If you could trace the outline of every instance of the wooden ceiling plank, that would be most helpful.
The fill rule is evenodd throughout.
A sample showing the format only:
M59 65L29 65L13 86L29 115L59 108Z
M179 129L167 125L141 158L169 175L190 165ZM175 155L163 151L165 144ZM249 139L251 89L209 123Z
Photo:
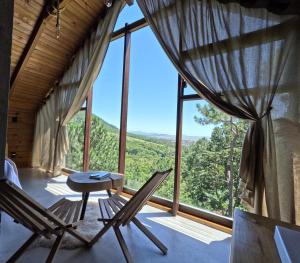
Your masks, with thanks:
M80 6L88 15L94 18L96 18L99 11L100 10L98 5L98 11L96 7L91 6L89 2L80 0L75 0L76 4Z
M53 63L55 63L62 68L65 66L64 61L64 59L60 57L54 56L51 55L53 54L49 54L49 55L44 53L39 50L35 50L34 55L33 53L32 57L38 59L43 59L53 61Z
M48 67L54 70L54 69L57 70L61 67L58 67L57 63L51 60L51 59L44 61L46 60L35 59L37 58L31 57L29 62L27 63L32 63L36 64L40 66Z
M43 0L36 1L34 0L27 1L21 0L16 0L15 2L22 8L27 11L34 13L35 15L39 15L42 9L44 2Z
M23 8L25 7L16 1L14 7L14 16L20 18L18 19L22 19L24 21L31 19L31 20L35 21L37 16L38 15L40 11L38 12L35 11L27 8Z
M67 14L63 16L67 19L73 20L72 21L77 23L80 25L85 25L85 21L90 18L88 13L83 9L74 1L68 6L68 9L64 12Z
M23 52L23 50L25 46L25 45L16 40L13 39L13 50L15 47L16 46L21 49L22 49Z
M60 45L44 37L42 37L39 39L39 43L43 43L45 46L50 47L54 49L56 53L64 53L65 50L68 53L72 53L73 48L68 45L64 45L63 47Z
M40 44L36 46L36 51L35 49L34 55L37 54L43 54L50 57L50 56L54 58L55 58L60 61L64 61L67 56L67 55L64 54L63 56L57 54L53 52L52 51L51 49L47 49L43 44L44 43L38 43Z
M65 47L69 49L73 49L75 45L75 44L69 41L66 41L64 38L63 40L60 36L60 39L54 38L52 37L48 34L44 32L43 32L41 37L40 40L40 41L45 42L45 41L49 42L53 45L59 46L63 44L64 49ZM63 41L64 39L65 41Z
M98 10L96 11L103 10L106 8L106 7L104 3L104 1L94 0L75 0L75 1L84 3L86 5L92 8L92 10Z
M34 26L34 28L26 45L18 63L11 77L11 82L10 97L11 97L16 86L16 83L20 72L25 66L38 41L41 34L42 33L47 21L49 21L49 20L52 16L49 15L49 10L53 9L52 8L52 1L50 0L46 0L42 10ZM64 0L60 3L62 8L72 1L73 0Z
M82 36L82 35L85 31L85 28L81 26L79 21L72 18L68 18L67 16L62 16L61 19L61 35L68 35L68 37L74 38ZM56 21L51 21L48 25L47 29L48 28L50 32L53 32L56 33L55 22ZM73 14L69 14L67 15L73 16ZM50 34L53 35L52 33Z
M11 78L11 82L10 97L11 97L15 88L18 77L21 70L25 67L26 63L34 49L35 45L36 45L43 28L45 24L43 23L45 18L48 16L48 11L52 1L48 0L45 4L36 22L33 30L24 50L16 67L13 73Z
M13 35L13 40L15 41L19 41L17 42L24 44L22 45L26 46L26 44L28 41L27 37L28 38L26 35L22 35L22 33L19 34L15 32Z
M50 46L49 44L44 43L40 41L39 42L37 46L36 45L36 49L37 49L43 52L48 53L50 52L51 53L57 57L68 57L74 53L71 51L66 50L63 52L64 50L61 50L57 47Z
M22 73L23 74L25 75L28 74L38 78L43 79L46 81L49 81L50 83L51 79L52 78L48 78L51 76L46 76L46 77L43 75L37 73L39 72L35 72L29 71L27 68L23 70Z
M14 27L22 27L24 31L31 32L34 26L34 23L30 24L29 23L24 21L17 17L14 17Z

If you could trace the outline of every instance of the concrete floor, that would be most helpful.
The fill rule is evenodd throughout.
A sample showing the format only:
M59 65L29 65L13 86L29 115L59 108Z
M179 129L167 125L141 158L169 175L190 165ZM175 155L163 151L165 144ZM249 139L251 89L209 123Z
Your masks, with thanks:
M203 263L224 263L229 261L230 241L230 235L178 216L174 217L167 213L158 209L147 206L139 214L140 219L168 248L168 255L163 256L158 249L154 246L148 240L135 226L122 228L122 232L131 253L135 261L146 263L155 262L190 263L194 262ZM54 262L106 262L111 263L125 262L123 255L113 232L109 231L91 249L81 248L72 250L60 249ZM20 178L24 190L41 203L46 206L50 205L62 196L66 196L69 198L80 198L80 194L72 192L63 184L57 184L57 181L46 177L45 174L37 170L29 169L24 169L20 171ZM32 233L20 225L13 223L9 217L3 215L2 224L0 230L0 262L5 262L23 243ZM38 247L27 250L18 262L24 262L37 263L44 262L46 257L49 253L49 249ZM91 195L91 201L96 200L101 193ZM58 180L65 180L65 177L60 177Z

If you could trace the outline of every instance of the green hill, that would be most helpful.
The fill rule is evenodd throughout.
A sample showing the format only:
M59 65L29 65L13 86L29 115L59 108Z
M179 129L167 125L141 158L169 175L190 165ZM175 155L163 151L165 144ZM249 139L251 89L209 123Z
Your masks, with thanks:
M170 146L174 146L174 141L167 139L162 139L144 135L141 135L133 133L127 132L127 139L129 140L133 138L138 139L144 141L150 142L158 144L165 144ZM116 134L116 135L119 134L119 128L107 122L98 116L94 114L92 114L92 118L95 119L99 120L99 121L105 128L108 132ZM80 112L76 114L72 121L75 121L84 122L85 116L85 112L81 111Z
M137 190L155 170L163 170L168 169L174 166L174 155L175 149L174 144L167 140L161 140L145 136L128 133L126 143L126 185ZM93 114L91 123L90 160L90 170L101 170L118 171L119 137L119 129ZM66 161L67 167L76 170L82 170L82 157L84 137L85 116L84 112L79 112L68 125L69 136L71 148ZM164 197L171 198L172 194L172 184L171 176L167 183L169 190L161 190Z
M239 128L239 136L235 147L230 150L230 146L233 139L232 127L226 121L213 129L211 138L200 138L195 142L191 139L192 143L184 145L182 152L180 194L180 202L210 210L223 215L232 215L233 207L240 207L239 190L239 179L238 172L243 140L247 124L241 121L236 121L235 126ZM161 139L166 135L152 134L157 138L146 136L151 134L138 134L128 133L126 142L125 181L125 186L134 189L139 189L151 175L154 171L174 168L175 156L175 150L174 139ZM95 115L92 115L91 125L90 148L89 155L90 159L89 170L94 171L104 170L118 172L119 142L119 129ZM66 167L76 170L82 170L83 162L83 152L85 117L84 112L79 112L68 125L70 148L66 157ZM156 194L161 197L172 199L174 184L174 174L171 174ZM221 116L222 121L227 116ZM232 165L228 166L228 159ZM232 170L228 174L228 167ZM227 174L232 175L230 179Z

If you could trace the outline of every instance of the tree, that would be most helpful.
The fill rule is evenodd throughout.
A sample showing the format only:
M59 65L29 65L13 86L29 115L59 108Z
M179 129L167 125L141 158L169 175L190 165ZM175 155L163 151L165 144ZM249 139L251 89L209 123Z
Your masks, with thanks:
M232 216L233 208L240 205L240 200L238 196L238 182L239 184L238 172L242 145L247 126L245 121L234 118L220 111L216 108L209 104L205 105L197 104L197 109L200 115L195 117L195 121L201 125L207 125L211 124L215 125L210 139L203 138L189 148L186 159L186 171L183 172L183 177L187 181L186 184L190 186L188 194L193 204L205 208L230 216Z
M91 123L90 150L90 160L89 169L93 171L93 170L97 170L118 171L118 138L117 134L109 131L105 126L99 117L93 115ZM84 125L85 126L84 114L80 111L72 120L68 125L68 130L70 145L70 149L67 155L67 167L76 170L81 171L83 166Z

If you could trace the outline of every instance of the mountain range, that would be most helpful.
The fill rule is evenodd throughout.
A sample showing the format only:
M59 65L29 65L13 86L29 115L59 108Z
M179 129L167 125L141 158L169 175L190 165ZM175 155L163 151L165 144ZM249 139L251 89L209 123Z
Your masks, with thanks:
M162 133L157 133L141 131L128 131L128 136L135 137L139 139L143 139L148 141L152 141L163 142L172 144L175 143L176 137L175 135L166 134ZM105 126L107 130L113 133L119 133L119 128L109 123L98 116L94 114L93 113L93 117L95 117L99 119L101 123ZM183 145L189 145L195 142L201 138L202 137L198 136L183 135L182 137L182 141ZM76 120L84 120L85 116L85 112L80 112L75 116Z

